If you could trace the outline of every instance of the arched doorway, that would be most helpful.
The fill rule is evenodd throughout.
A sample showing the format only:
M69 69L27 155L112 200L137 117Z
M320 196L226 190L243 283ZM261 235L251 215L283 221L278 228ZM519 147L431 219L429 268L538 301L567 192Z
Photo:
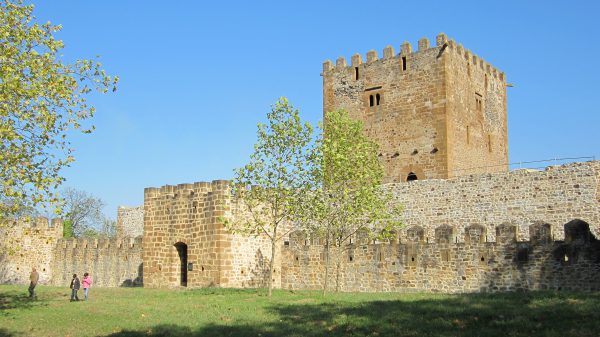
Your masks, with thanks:
M410 172L407 177L406 180L407 182L410 181L418 180L417 176L414 172Z
M187 244L186 244L182 242L179 242L174 245L177 250L179 258L180 258L180 286L186 287L187 285L187 247L188 249Z

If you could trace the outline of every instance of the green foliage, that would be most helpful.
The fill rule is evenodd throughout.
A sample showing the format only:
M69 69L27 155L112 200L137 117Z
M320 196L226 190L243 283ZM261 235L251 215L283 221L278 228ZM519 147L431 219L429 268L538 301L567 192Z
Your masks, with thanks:
M291 230L290 223L297 212L299 193L306 188L309 182L309 172L306 168L313 130L310 124L301 122L298 111L291 106L286 98L281 97L267 115L269 124L258 124L257 141L249 162L242 168L235 170L235 176L233 182L233 190L242 206L242 212L248 212L251 216L236 216L233 221L229 221L225 224L231 232L249 235L265 235L271 240L272 248L270 264L270 276L268 280L269 294L271 294L273 265L276 252L276 243Z
M597 336L600 317L600 294L596 292L579 293L566 291L556 292L532 292L477 294L387 293L341 293L323 297L316 292L275 290L271 299L253 289L217 289L177 290L138 288L103 288L91 286L89 302L69 303L67 287L48 287L43 284L37 287L38 301L31 301L24 296L27 286L0 285L0 336L37 336L41 337L88 336L135 337L232 336L240 337L275 336L335 337L350 336L392 337L405 336L471 337L482 336L509 336L518 337L541 336L553 337L574 336Z
M100 232L93 228L86 228L81 234L80 236L86 238L94 239L99 238L102 236Z
M85 191L78 190L71 188L66 188L62 193L64 200L63 206L64 214L64 219L68 221L72 226L73 235L77 237L83 236L86 231L95 228L101 228L105 219L102 210L104 203L101 199L96 197Z
M79 60L71 64L63 62L60 53L65 44L54 36L62 27L48 23L36 24L32 15L33 5L25 5L20 1L0 0L0 217L12 216L22 207L28 207L45 202L56 203L60 200L55 190L64 180L60 171L74 161L74 156L68 136L73 129L89 134L94 126L85 127L81 124L94 115L95 109L87 103L87 96L95 90L101 93L116 89L117 78L106 75L100 63L90 60Z
M311 166L312 182L310 189L303 194L303 212L300 222L310 234L324 237L326 250L326 273L324 291L326 291L332 247L339 277L341 253L350 237L359 233L375 239L387 239L394 235L402 224L401 220L402 210L400 206L394 205L390 194L381 188L383 169L377 157L377 145L364 135L362 123L351 118L345 110L338 110L326 114L321 138L311 157L314 161Z
M73 225L71 221L69 220L64 220L63 223L63 237L66 238L70 238L74 237Z

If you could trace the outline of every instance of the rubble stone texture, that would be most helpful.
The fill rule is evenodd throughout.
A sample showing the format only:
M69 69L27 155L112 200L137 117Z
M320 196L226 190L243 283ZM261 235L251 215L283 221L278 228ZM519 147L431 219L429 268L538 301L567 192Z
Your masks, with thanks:
M130 237L134 238L143 235L143 224L144 210L143 205L141 206L133 207L119 206L117 210L117 221L119 222L116 227L117 229L117 237Z

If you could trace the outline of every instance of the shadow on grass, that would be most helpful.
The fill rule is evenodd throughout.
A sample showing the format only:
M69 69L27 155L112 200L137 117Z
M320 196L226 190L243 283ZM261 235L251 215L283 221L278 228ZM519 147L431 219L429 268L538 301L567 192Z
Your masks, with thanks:
M351 303L297 304L272 305L268 310L269 321L262 323L250 323L238 324L234 321L225 325L211 325L195 328L176 325L161 325L138 331L124 331L107 335L111 337L172 336L176 337L183 336L262 336L444 336L598 336L597 323L600 319L600 294L511 293L513 294L488 294L460 295L439 299L378 301Z
M45 301L39 299L31 299L27 294L23 293L13 292L8 293L0 293L0 315L8 315L7 310L12 309L28 309L42 305L46 305ZM0 337L3 336L0 329Z
M0 328L0 337L10 337L14 336L13 334L2 328Z

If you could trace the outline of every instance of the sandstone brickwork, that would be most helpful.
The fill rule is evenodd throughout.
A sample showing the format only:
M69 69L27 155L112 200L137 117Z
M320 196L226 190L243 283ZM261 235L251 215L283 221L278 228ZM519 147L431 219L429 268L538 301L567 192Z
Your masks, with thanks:
M202 182L157 188L149 188L145 189L144 208L144 285L150 287L175 287L179 286L200 287L212 286L233 287L255 286L263 284L270 257L270 244L264 237L243 237L229 233L223 225L224 218L232 213L232 205L229 181L213 181L212 183Z
M330 61L323 63L323 103L324 113L342 108L348 111L352 117L363 122L367 136L377 143L380 149L379 157L385 171L384 182L399 182L414 179L441 179L475 173L504 171L508 169L506 90L506 80L504 74L440 33L433 48L426 38L420 39L417 52L406 41L401 47L398 55L390 45L383 50L383 57L379 58L376 51L369 51L365 63L359 53L353 56L349 65L344 57L338 58L335 65Z

